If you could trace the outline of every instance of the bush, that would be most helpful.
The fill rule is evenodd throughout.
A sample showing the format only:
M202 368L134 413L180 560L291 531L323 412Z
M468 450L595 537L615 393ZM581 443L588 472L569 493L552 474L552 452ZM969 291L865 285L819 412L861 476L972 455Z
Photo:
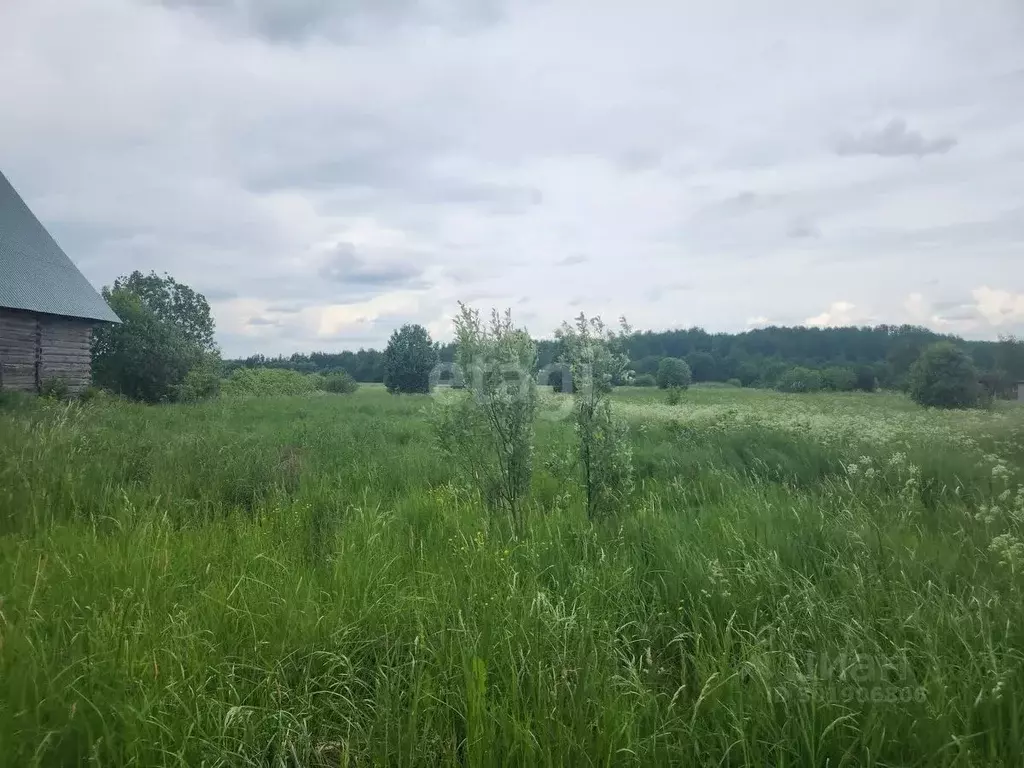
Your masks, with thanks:
M840 392L853 391L856 387L857 377L853 370L840 366L831 366L823 371L821 375L823 388L829 391Z
M691 370L686 361L678 358L666 357L659 364L657 376L657 384L661 389L674 388L688 388L692 380Z
M855 377L855 389L866 392L873 392L877 389L878 381L874 369L869 366L861 366L857 371Z
M953 408L968 408L978 404L979 394L978 374L970 357L962 350L950 342L940 342L926 348L911 368L908 383L910 397L919 404L928 407Z
M215 355L207 354L189 370L183 381L176 389L176 399L181 402L199 402L219 397L221 384L220 371L220 359Z
M731 378L726 381L726 385L736 388L740 388L744 386L742 381L738 378Z
M612 384L624 375L628 359L624 351L625 341L632 332L625 320L621 319L621 331L617 333L606 327L600 317L587 318L582 312L572 325L565 323L555 332L562 349L562 361L570 366L573 381L574 417L577 440L575 446L577 464L581 472L581 484L585 494L588 519L609 516L619 507L634 487L632 451L626 421L612 413L610 398Z
M666 402L672 406L677 405L681 402L683 389L680 387L668 387Z
M425 328L419 325L407 325L393 332L384 353L384 365L385 369L384 382L389 393L430 393L430 376L438 360L437 350Z
M820 391L822 387L822 377L819 371L802 367L795 367L784 372L776 384L776 389L781 392L796 393L810 393Z
M560 368L555 370L551 370L548 374L546 384L552 388L555 393L561 393L563 384L563 372Z
M100 398L103 396L103 390L93 385L88 385L79 395L80 402L85 403L91 402Z
M221 391L224 396L233 397L259 397L283 395L299 395L310 394L322 388L323 376L305 374L295 371L284 369L260 368L241 368L233 371L230 377L221 384Z
M54 377L46 380L41 383L39 392L41 396L49 399L64 400L69 397L69 386L66 380L61 377Z
M633 386L642 387L653 387L657 386L657 380L655 376L645 372L644 374L640 374L634 377L632 384Z
M343 371L330 374L324 377L321 387L323 391L331 393L342 394L352 394L358 389L359 385L351 375Z
M459 302L460 311L454 322L456 334L456 360L473 391L437 401L434 412L434 428L439 447L469 483L475 485L489 503L507 513L514 530L521 535L525 529L525 504L532 482L534 424L537 404L536 383L532 374L536 365L536 346L526 330L515 327L509 309L503 315L494 310L489 324L483 324L479 312Z

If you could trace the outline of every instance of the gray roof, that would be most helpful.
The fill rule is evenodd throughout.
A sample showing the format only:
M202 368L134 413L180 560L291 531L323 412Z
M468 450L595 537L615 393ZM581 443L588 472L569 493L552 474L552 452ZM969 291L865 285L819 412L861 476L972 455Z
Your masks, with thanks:
M121 321L59 246L23 201L4 175L0 171L0 307L111 322Z

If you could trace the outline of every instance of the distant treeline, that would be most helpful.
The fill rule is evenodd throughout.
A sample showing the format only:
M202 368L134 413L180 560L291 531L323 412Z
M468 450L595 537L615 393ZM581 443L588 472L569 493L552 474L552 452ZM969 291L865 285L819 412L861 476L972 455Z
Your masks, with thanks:
M690 366L694 382L731 381L747 386L775 387L789 369L800 368L819 370L845 368L863 380L871 373L881 388L905 389L908 372L924 348L940 340L951 340L970 354L984 383L995 394L1006 394L1015 381L1024 381L1024 344L1011 338L995 342L963 340L955 336L938 334L924 327L881 325L872 327L820 328L796 327L771 327L739 333L709 333L701 328L655 332L646 331L633 334L627 341L627 351L636 377L652 376L665 356L685 359ZM241 367L281 368L320 374L344 371L360 382L381 382L384 375L383 352L373 348L356 351L299 353L276 357L255 355L245 359L225 361L229 371ZM538 343L538 369L559 359L558 341L541 339ZM440 361L452 362L454 344L439 344Z

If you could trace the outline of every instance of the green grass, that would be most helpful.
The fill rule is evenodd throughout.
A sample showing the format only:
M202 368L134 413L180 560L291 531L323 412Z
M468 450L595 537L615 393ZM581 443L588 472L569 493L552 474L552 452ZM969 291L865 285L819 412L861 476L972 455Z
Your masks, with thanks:
M538 452L527 535L518 541L453 479L449 465L432 448L426 414L432 399L363 387L355 395L226 400L202 405L147 407L100 399L83 407L35 402L0 406L0 765L230 765L293 766L494 765L1021 766L1024 762L1024 570L1024 501L1024 408L951 414L923 411L896 395L788 395L723 388L692 388L675 407L655 390L619 390L615 405L631 422L637 489L617 518L590 526L563 455L572 437L562 397L545 396L538 425Z

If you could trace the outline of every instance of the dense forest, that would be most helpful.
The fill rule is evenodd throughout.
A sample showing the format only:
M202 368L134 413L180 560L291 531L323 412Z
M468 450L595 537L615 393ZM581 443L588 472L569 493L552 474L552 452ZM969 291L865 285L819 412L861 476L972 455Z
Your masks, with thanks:
M730 381L746 386L774 387L787 371L795 368L850 373L850 380L871 381L882 388L904 389L909 369L924 348L940 340L952 340L971 355L983 381L993 394L1006 394L1015 381L1024 381L1024 343L1009 336L999 341L966 341L958 337L940 335L924 327L881 325L873 327L816 328L800 327L771 327L739 333L710 333L701 328L637 332L628 337L625 347L638 382L649 383L663 357L676 357L688 361L695 382ZM361 382L382 382L384 371L383 352L372 348L356 351L299 353L276 357L255 355L245 359L225 361L229 371L239 367L269 367L321 373L345 371ZM538 369L558 359L558 341L538 340ZM439 359L450 363L454 352L453 344L440 344Z

